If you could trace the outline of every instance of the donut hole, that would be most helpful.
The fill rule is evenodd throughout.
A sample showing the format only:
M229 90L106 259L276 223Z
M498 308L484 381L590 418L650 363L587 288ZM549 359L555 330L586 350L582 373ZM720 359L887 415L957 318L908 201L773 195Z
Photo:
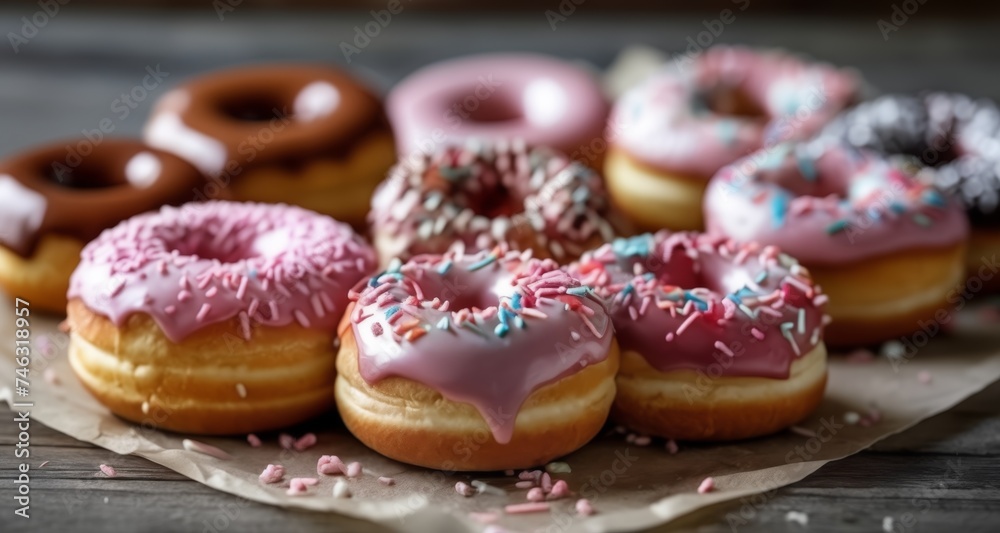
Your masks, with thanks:
M236 121L243 122L263 122L290 117L291 113L287 108L287 103L274 96L261 94L228 99L220 104L220 111L226 116Z
M454 108L463 110L466 120L479 123L497 123L521 120L523 116L523 111L519 103L512 98L502 95L495 95L487 100L482 100L472 95L458 101Z
M82 158L82 162L76 166L71 166L61 161L53 162L41 169L41 173L47 180L60 186L72 189L104 189L119 186L126 183L126 178L123 174L121 169L112 169L92 156Z
M701 105L713 114L751 120L766 120L768 116L765 110L756 99L752 98L745 89L735 86L720 85L701 92L696 97Z

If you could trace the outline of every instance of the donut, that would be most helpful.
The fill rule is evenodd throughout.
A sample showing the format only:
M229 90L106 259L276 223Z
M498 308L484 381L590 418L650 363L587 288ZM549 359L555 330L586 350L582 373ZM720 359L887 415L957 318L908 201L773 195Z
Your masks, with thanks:
M189 80L159 99L143 132L148 143L192 161L210 180L202 194L206 199L218 198L221 190L229 190L231 200L292 204L311 209L362 228L372 192L395 160L392 136L380 102L372 92L344 72L322 65L262 65L219 71Z
M665 231L617 240L586 254L567 270L608 301L622 355L612 419L645 434L680 440L715 441L742 439L774 433L803 419L817 407L823 396L827 374L823 330L825 297L806 269L774 246L739 244L723 237Z
M605 164L607 186L616 204L639 226L646 229L700 230L703 226L701 203L708 180L722 167L761 148L785 140L808 137L855 99L859 84L854 74L823 64L808 63L780 51L759 51L746 48L717 46L707 50L689 63L676 63L625 93L614 106L608 128L610 149Z
M500 242L515 250L533 249L536 257L549 257L561 262L569 262L584 251L612 239L624 227L610 206L599 175L588 167L545 148L528 149L521 141L499 141L487 144L470 140L461 145L449 145L436 152L400 161L376 192L369 217L371 234L382 264L396 257L405 260L418 254L443 253L453 248L469 252L491 249Z
M133 215L168 204L178 204L191 200L204 179L198 170L183 160L133 140L103 139L85 156L67 152L67 147L76 145L76 141L40 146L0 161L0 287L10 295L29 301L31 308L61 314L65 312L70 275L78 262L80 252L86 243L106 229Z
M499 248L474 254L420 255L405 263L396 261L350 294L353 303L338 328L342 343L337 358L336 398L339 411L348 429L367 446L392 459L424 467L454 471L487 471L539 466L582 447L602 428L615 395L614 377L619 363L618 348L604 302L551 261L530 257L530 250L520 253Z
M530 147L545 146L567 154L595 168L600 168L601 158L596 155L604 148L604 131L609 105L595 76L590 72L570 63L549 56L528 54L488 54L469 56L433 64L417 71L399 83L387 96L387 112L395 133L400 158L419 157L420 152L434 152L442 146L472 138L483 140L523 139Z
M1000 111L993 102L973 99L965 95L949 93L930 93L923 95L888 95L858 105L825 128L821 136L891 156L902 156L923 167L918 176L960 200L970 220L971 229L966 264L968 276L979 278L989 290L1000 290L1000 276L995 276L983 262L1000 252L1000 117Z
M83 249L80 264L72 275L68 302L69 362L86 389L116 415L134 422L177 432L224 435L270 430L302 421L333 407L336 327L348 303L349 288L374 269L374 252L346 225L302 208L283 205L210 201L138 215L103 233Z
M837 143L784 143L748 157L720 171L707 188L704 207L708 230L741 241L774 245L800 261L831 298L827 311L833 320L826 333L827 344L839 346L869 344L908 334L927 321L942 320L950 293L963 278L968 223L960 206L931 186L916 180L910 173L875 154Z

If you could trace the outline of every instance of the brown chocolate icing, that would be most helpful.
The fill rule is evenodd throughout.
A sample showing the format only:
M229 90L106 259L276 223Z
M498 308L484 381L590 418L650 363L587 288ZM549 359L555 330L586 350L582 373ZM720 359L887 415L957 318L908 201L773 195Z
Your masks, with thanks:
M205 179L196 168L174 155L157 150L135 140L106 139L85 156L67 157L67 148L72 142L50 144L0 161L0 244L24 257L30 256L40 237L50 233L65 235L87 242L98 236L100 232L131 216L169 204L179 204L192 199L194 190Z
M152 145L177 154L192 162L208 175L226 172L236 175L251 166L278 165L295 167L308 159L324 156L339 157L348 152L369 133L381 130L388 132L388 123L378 97L344 72L322 65L259 65L216 72L193 79L168 93L158 101L145 130L145 139Z

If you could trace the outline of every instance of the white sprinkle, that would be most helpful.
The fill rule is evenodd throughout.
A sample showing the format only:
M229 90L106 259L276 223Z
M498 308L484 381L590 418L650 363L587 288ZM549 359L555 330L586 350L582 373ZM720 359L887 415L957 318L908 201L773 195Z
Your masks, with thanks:
M505 496L507 492L497 487L492 486L482 481L478 480L472 480L471 485L476 489L477 493L481 494L485 493L489 493L501 496Z
M893 517L889 516L884 516L882 523L882 530L887 533L893 533L894 525L894 521Z
M342 498L340 499L349 498L352 496L350 489L347 482L342 479L338 479L334 485L332 493L335 498Z
M789 430L799 435L812 438L812 437L816 437L816 433L809 429L799 426L790 426Z
M237 383L235 387L237 392L241 399L242 398L246 398L247 396L247 391L245 386L241 383Z
M788 522L795 522L803 526L807 526L809 521L808 516L806 513L795 511L788 511L785 516L785 520Z
M861 417L857 412L849 411L842 416L846 424L852 425L856 425L860 421Z
M565 462L551 462L546 465L545 468L546 471L552 474L561 473L570 473L572 472L571 468L569 464Z
M391 486L395 485L395 480L392 478L384 476L379 476L378 481L382 484L387 486Z

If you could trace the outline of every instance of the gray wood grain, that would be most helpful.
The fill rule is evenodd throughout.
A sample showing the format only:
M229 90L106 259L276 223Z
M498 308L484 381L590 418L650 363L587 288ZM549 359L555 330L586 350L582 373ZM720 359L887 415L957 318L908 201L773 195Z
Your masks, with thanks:
M76 136L110 116L119 135L137 135L155 97L190 74L251 61L314 60L344 63L338 43L353 38L355 27L371 20L365 13L309 15L271 14L238 9L220 22L207 1L203 10L169 14L118 13L100 17L71 2L16 54L3 42L0 48L0 157L39 142ZM894 531L997 531L1000 525L1000 385L996 385L951 410L857 455L828 465L815 474L761 501L748 499L706 509L663 529L708 532L823 531L881 531L884 516L895 517ZM32 521L11 521L5 513L0 521L2 531L379 531L377 527L335 516L282 509L249 502L208 488L138 457L119 457L36 424L32 426L33 463L51 462L32 474ZM943 21L920 11L886 41L877 30L875 17L816 20L762 17L750 9L724 30L717 41L789 48L841 65L855 65L875 87L889 92L947 88L1000 99L1000 54L996 53L997 20ZM702 28L702 20L716 16L620 15L587 12L586 4L553 32L539 7L537 13L436 17L403 11L349 65L383 90L424 63L454 55L497 50L528 50L585 60L601 68L608 65L622 46L642 42L678 54ZM123 119L111 109L113 101L142 80L147 66L158 66L170 76ZM0 502L10 502L13 495L11 445L16 439L12 423L0 423ZM16 32L38 6L28 3L0 10L0 30ZM121 476L110 480L95 477L100 463L113 463ZM789 511L807 513L808 529L785 519Z

